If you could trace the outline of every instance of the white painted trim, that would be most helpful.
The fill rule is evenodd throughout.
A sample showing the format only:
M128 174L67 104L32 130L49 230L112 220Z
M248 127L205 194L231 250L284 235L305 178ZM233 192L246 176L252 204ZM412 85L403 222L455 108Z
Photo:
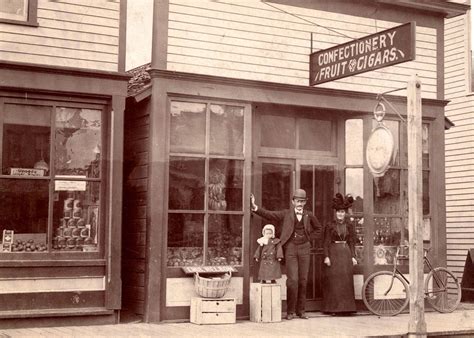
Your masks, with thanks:
M105 291L105 277L83 277L63 278L59 277L57 278L39 277L41 278L0 278L0 294L25 293L52 292L67 292L90 291Z

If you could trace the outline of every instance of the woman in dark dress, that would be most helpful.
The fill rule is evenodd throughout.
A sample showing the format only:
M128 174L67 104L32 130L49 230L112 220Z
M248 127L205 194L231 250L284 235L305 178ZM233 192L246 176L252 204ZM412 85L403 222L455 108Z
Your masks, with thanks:
M336 219L327 225L324 232L324 242L323 246L325 258L324 260L325 266L323 270L324 277L323 282L323 306L322 311L326 313L337 314L347 314L356 312L353 279L353 265L357 264L355 257L355 232L354 228L347 218L347 211L351 206L353 202L353 198L349 195L344 198L339 192L333 200L333 207L336 212Z

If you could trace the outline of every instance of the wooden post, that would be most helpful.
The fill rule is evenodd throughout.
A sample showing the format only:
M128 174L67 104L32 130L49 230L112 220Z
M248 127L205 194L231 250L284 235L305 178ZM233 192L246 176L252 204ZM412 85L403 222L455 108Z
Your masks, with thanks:
M424 285L423 262L423 245L422 228L423 224L422 203L422 114L421 91L421 82L415 74L408 83L407 94L407 123L408 145L408 207L409 243L410 296L410 318L408 330L409 337L426 337L426 323L424 317Z

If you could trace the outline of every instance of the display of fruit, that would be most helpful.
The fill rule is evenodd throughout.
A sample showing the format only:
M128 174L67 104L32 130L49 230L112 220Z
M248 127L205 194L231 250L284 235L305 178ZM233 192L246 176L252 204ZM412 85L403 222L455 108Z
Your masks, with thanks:
M47 245L44 243L35 243L33 239L31 239L27 241L17 240L12 244L12 252L42 252L47 251Z

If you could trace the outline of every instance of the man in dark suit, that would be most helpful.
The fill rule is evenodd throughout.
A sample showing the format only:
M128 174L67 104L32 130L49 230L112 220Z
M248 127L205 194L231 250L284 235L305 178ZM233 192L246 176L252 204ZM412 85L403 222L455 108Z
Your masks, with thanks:
M291 209L276 211L269 211L259 207L255 203L255 197L251 193L251 210L256 214L272 222L276 225L281 227L276 230L283 246L287 278L287 319L290 320L297 316L304 319L308 318L305 313L306 291L310 262L310 256L311 240L321 237L321 226L318 220L310 211L303 210L307 200L306 193L303 189L296 189L293 195Z

